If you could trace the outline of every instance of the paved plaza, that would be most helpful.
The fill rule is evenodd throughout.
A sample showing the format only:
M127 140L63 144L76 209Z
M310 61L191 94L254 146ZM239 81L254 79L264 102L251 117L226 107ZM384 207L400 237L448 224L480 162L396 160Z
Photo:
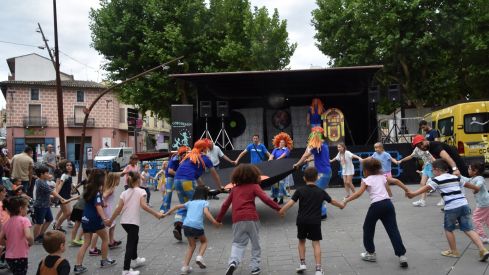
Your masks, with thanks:
M400 231L407 250L409 269L401 269L386 233L380 221L377 227L375 241L378 259L377 263L365 262L360 259L359 254L364 251L362 241L362 224L369 205L368 197L366 193L359 199L351 203L343 210L330 206L328 220L322 223L323 240L321 244L323 268L326 274L350 275L355 274L462 274L466 275L489 274L488 269L489 264L478 262L478 250L463 233L456 231L457 245L463 256L458 259L442 257L439 252L448 248L442 226L443 214L436 205L440 197L434 195L428 198L426 208L416 208L411 205L412 200L406 199L399 188L393 187L394 199ZM262 274L294 274L298 262L295 220L298 206L295 205L284 219L257 199L257 207L261 218ZM158 221L144 211L142 215L142 224L140 232L139 255L147 259L147 264L139 269L142 274L178 274L186 248L186 242L177 242L171 234L173 218L169 217ZM217 230L206 220L206 234L209 240L209 246L204 258L208 268L203 270L194 265L194 274L224 274L227 266L227 260L230 253L232 236L231 227L231 215L229 210L221 228ZM121 274L125 243L125 233L119 224L116 230L116 238L123 241L122 248L111 250L109 255L118 262L115 266L105 269L98 268L100 258L86 255L84 263L90 270L85 274ZM38 263L45 254L42 246L35 245L31 248L29 262L29 274L35 274ZM313 274L314 263L310 241L307 245L306 259L309 270L306 274ZM243 263L234 274L250 274L248 267L250 252L249 247ZM68 247L65 255L73 268L78 247ZM220 195L220 200L211 200L211 212L216 216L225 195ZM341 199L345 191L341 188L332 188L327 191L335 198ZM151 199L153 207L159 207L161 198L158 192L153 192ZM468 192L471 205L474 206L473 195ZM173 202L177 203L177 198L173 197ZM409 185L413 189L419 186ZM118 192L123 191L120 185Z

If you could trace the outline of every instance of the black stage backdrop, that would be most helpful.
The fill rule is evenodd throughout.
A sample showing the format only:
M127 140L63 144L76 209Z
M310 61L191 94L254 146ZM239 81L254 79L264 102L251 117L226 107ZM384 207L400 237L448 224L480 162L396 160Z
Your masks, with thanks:
M171 150L177 150L181 146L186 146L193 147L193 142L192 138L193 130L193 105L171 105L171 120L172 118L171 127L171 142L172 146Z
M399 165L392 164L392 176L408 184L420 183L420 175L415 171L421 168L415 159ZM384 146L386 151L390 153L393 157L399 160L411 154L413 149L411 145L406 143L402 143L400 144L385 144ZM348 146L348 150L357 155L363 158L367 157L373 154L373 145L361 145L357 146ZM332 178L329 186L344 186L339 172L339 163L335 161L332 165ZM355 185L359 185L361 177L359 161L355 160L354 159L355 173L353 181ZM301 169L293 172L294 180L296 186L304 185ZM291 151L290 158L299 159L303 154L305 149L298 148ZM236 159L241 151L224 151L225 154L232 159ZM336 146L330 146L330 159L334 158L337 154L337 150ZM221 168L227 168L232 166L222 159L221 162ZM249 162L249 153L242 160L242 162ZM270 173L266 171L262 171L265 176ZM210 182L211 187L215 185ZM224 180L223 184L228 184ZM264 166L262 170L266 169Z

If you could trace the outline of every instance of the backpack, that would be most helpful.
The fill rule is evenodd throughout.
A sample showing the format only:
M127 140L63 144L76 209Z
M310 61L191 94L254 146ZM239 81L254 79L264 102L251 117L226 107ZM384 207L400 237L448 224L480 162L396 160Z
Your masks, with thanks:
M58 258L54 265L50 268L45 265L45 257L42 261L39 270L39 274L42 275L58 275L57 269L58 267L64 259L64 258L59 257L61 258Z

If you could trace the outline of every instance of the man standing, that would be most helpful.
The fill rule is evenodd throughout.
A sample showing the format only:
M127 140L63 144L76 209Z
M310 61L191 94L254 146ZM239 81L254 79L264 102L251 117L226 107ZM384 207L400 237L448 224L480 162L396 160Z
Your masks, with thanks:
M53 174L55 169L56 169L56 154L53 150L53 145L49 144L47 147L47 151L45 153L43 157L43 163L49 168L49 172L51 175Z
M25 152L15 155L12 159L12 164L11 162L12 170L12 178L16 178L21 180L23 187L25 193L28 193L29 187L32 179L33 173L33 169L34 163L32 158L33 154L33 151L31 147L27 146L24 151Z
M264 161L267 161L270 156L270 154L264 145L260 143L259 137L260 136L256 134L252 136L253 143L249 144L246 149L242 151L238 157L234 162L235 166L236 165L240 162L239 161L246 153L250 152L250 163L252 164L256 164L260 163Z
M426 140L431 141L439 141L440 134L438 130L434 129L430 126L426 120L421 120L419 123L419 127L425 134L425 136Z
M413 145L417 147L423 151L429 151L435 159L442 159L446 161L450 166L452 170L452 174L458 176L462 175L468 177L468 172L467 167L465 163L458 153L455 147L449 145L445 143L437 141L430 141L426 139L421 135L416 135L413 139Z
M222 150L211 141L210 142L210 148L208 152L207 151L207 155L211 160L215 169L219 169L220 162L220 158L222 158L231 163L234 164L234 161L233 161L222 152Z

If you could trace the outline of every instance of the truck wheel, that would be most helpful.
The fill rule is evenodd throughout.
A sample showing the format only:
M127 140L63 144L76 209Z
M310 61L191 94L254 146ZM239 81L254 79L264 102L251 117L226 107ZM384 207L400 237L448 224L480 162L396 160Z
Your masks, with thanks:
M120 165L118 163L114 163L112 168L113 172L120 172Z

